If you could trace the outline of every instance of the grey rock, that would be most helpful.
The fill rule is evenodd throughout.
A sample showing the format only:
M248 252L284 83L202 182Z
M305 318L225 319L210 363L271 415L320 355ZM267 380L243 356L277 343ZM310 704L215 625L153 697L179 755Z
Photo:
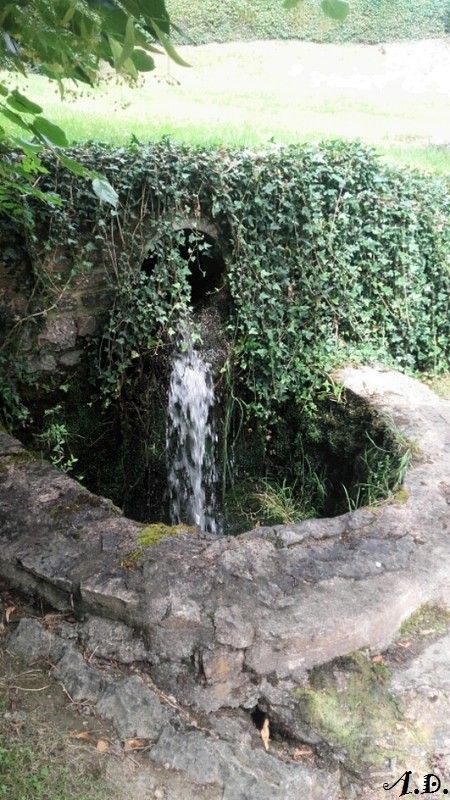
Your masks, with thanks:
M162 765L166 768L185 772L189 778L202 786L215 785L220 787L226 800L291 800L331 800L338 797L336 777L321 770L314 770L299 764L285 763L263 750L261 742L254 749L234 747L229 743L213 737L208 737L198 731L184 732L176 732L166 727L149 755L151 760Z
M73 366L79 363L83 354L83 351L79 349L72 349L74 350L69 350L63 353L59 356L58 361L61 365L66 366Z
M62 657L67 645L52 633L46 630L36 619L28 618L22 618L16 628L8 638L8 649L20 656L28 663L32 663L41 659L46 659L55 662Z
M91 335L96 331L97 322L94 315L89 315L85 314L77 316L76 321L78 336L83 337Z
M81 637L84 644L93 655L105 658L112 658L126 664L146 660L148 654L141 637L133 634L132 630L123 623L98 617L92 617L82 626Z
M240 606L235 604L227 607L220 607L216 612L214 618L214 623L217 641L222 644L241 649L246 648L252 644L255 634L253 626L249 622L244 619Z
M139 676L135 675L107 688L97 704L96 709L99 714L112 721L118 731L120 738L124 740L135 737L156 741L163 727L169 723L176 721L176 714L168 707L162 704L156 692L149 688Z
M92 702L96 702L104 690L105 682L100 672L87 664L81 654L75 649L73 645L67 645L63 656L58 662L54 669L54 675L64 686L70 696L74 700L79 701L86 700Z
M406 668L397 670L392 677L392 689L400 694L411 691L422 692L431 695L436 692L442 692L450 695L450 634L430 645Z
M54 316L47 319L44 328L38 337L38 344L49 343L61 350L75 347L77 331L74 318L70 316Z

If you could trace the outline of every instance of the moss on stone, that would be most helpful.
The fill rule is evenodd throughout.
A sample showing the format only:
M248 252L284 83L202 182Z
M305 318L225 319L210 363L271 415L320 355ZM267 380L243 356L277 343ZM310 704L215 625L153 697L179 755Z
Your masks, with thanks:
M392 497L391 502L399 504L404 504L409 500L410 496L410 490L403 486L399 489L395 493Z
M424 735L403 718L397 703L388 690L389 670L384 664L377 664L361 653L356 653L316 668L311 671L309 686L296 689L294 693L297 701L297 717L300 728L312 731L322 739L345 763L347 767L359 773L365 770L385 768L390 759L407 755L413 744Z
M399 633L400 637L413 637L417 635L423 636L425 631L432 635L442 636L447 633L450 621L450 612L442 608L428 604L424 604L402 623Z
M181 524L171 526L160 522L149 524L138 533L137 540L141 548L145 548L150 547L158 543L163 537L179 535L182 533L192 533L195 529L194 527Z
M135 568L140 560L144 557L146 549L152 547L160 542L164 537L179 535L183 533L192 533L196 531L195 527L182 524L173 525L173 526L158 522L147 525L137 534L137 547L129 552L121 558L120 565L126 569L131 569Z

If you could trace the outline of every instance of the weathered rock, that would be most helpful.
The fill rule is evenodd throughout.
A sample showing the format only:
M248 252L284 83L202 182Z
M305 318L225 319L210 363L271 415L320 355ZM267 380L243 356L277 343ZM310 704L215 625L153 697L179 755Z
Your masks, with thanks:
M61 350L74 347L76 342L77 329L74 318L70 316L54 316L47 319L44 328L38 337L39 344L51 344Z
M216 738L209 738L197 731L183 732L174 732L171 728L166 728L148 755L151 760L168 768L185 772L189 778L201 785L215 785L221 788L223 800L296 800L300 797L304 800L331 800L338 797L338 786L336 777L321 770L315 770L299 764L284 763L260 747L255 750L234 748L227 742Z
M140 738L156 741L163 727L169 723L176 720L176 714L169 708L161 703L156 692L149 688L139 676L134 675L116 684L112 685L107 688L98 702L96 709L98 713L112 721L121 739Z
M62 657L66 648L66 644L61 639L45 629L37 620L26 618L22 618L19 622L16 628L8 638L8 649L20 656L28 663L43 659L55 662Z
M146 550L133 569L123 567L127 554L136 550L136 538L141 526L116 515L106 501L96 498L46 464L14 456L15 440L2 440L6 455L0 457L0 573L12 584L49 598L63 606L117 620L142 633L155 681L184 705L210 713L221 708L262 706L292 736L320 742L324 735L296 711L295 688L306 686L311 669L362 648L381 650L393 639L402 621L426 601L450 603L450 513L447 488L450 484L450 403L439 399L428 388L401 374L364 368L344 370L342 377L345 387L391 420L401 434L413 440L415 457L406 477L403 496L371 509L362 509L335 519L311 520L295 525L256 529L233 539L191 534L164 538Z
M97 702L104 689L105 683L100 673L95 669L87 664L81 654L71 645L67 645L64 654L54 668L54 675L61 682L72 699L78 701L86 700L92 702Z
M84 645L95 657L112 658L125 664L129 664L135 661L147 660L148 654L142 638L133 634L133 632L129 627L122 623L97 617L92 617L82 626L81 637Z

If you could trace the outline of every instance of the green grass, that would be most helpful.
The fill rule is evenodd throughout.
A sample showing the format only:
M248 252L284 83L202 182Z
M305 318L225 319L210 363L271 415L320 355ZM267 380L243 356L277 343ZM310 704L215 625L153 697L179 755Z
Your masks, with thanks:
M440 173L449 171L450 149L437 144L450 127L450 107L444 81L449 65L448 50L443 42L427 42L386 44L384 52L378 47L358 45L319 45L297 42L253 42L180 48L193 68L183 69L162 59L155 72L145 77L139 86L131 89L113 77L96 90L78 90L76 96L61 102L58 91L41 76L29 76L26 92L44 106L46 114L65 129L71 141L97 140L119 144L126 143L133 133L142 142L158 139L166 134L190 144L258 147L272 140L282 143L313 141L331 137L358 138L377 147L381 153L395 163L406 164ZM23 80L15 79L21 89L26 88Z
M75 775L72 769L50 761L43 765L40 753L31 747L22 745L9 739L0 737L0 798L6 800L104 800L106 790L102 791L101 796L97 791L97 785L90 775Z

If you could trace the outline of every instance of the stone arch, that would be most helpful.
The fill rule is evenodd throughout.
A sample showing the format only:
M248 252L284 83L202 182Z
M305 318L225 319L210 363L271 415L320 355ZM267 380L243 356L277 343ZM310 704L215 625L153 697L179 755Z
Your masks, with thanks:
M173 230L184 235L184 240L180 246L180 252L183 257L188 258L191 243L189 238L194 235L200 245L199 249L190 265L190 272L191 298L193 305L201 305L211 294L219 289L223 282L226 266L223 251L220 245L220 232L218 227L205 218L187 217L185 218L176 218L172 223ZM146 257L142 260L141 269L149 275L154 268L157 260L148 247Z

